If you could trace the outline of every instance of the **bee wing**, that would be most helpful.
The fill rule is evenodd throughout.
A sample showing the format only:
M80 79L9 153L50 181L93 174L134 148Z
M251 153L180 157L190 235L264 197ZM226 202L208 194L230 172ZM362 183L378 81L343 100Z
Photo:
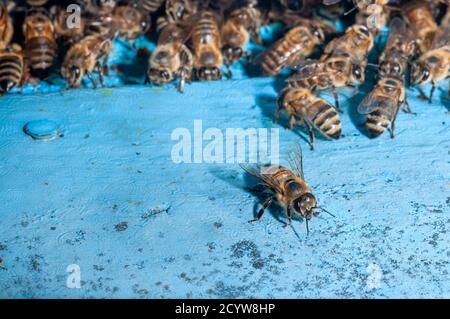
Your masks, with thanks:
M436 32L431 46L431 50L438 49L442 48L446 46L450 46L450 25L442 25Z
M408 41L412 40L413 36L411 30L407 28L407 26L405 22L401 19L397 17L392 20L389 25L389 33L387 41L385 47L389 48L395 45L398 41L399 40L404 41Z
M315 61L309 61L305 64L296 66L297 72L291 76L287 79L286 80L287 83L291 82L302 81L315 77L316 77L320 74L323 73L320 67L320 64Z
M303 160L302 151L301 147L299 143L294 143L294 147L288 154L288 161L291 167L291 169L297 176L302 178L303 179L304 179L303 166Z
M336 4L342 1L340 0L324 0L322 1L324 5L328 5L327 6Z
M377 88L376 88L369 93L368 93L358 106L358 112L364 115L368 114L372 112L378 108L382 108L387 109L391 111L395 109L397 105L395 98L389 98L383 95L378 94Z
M240 167L249 174L257 178L265 183L268 187L273 189L273 190L278 193L282 195L283 191L279 183L270 173L271 171L273 172L280 166L268 166L264 172L263 169L260 165L256 164L251 164L239 163Z

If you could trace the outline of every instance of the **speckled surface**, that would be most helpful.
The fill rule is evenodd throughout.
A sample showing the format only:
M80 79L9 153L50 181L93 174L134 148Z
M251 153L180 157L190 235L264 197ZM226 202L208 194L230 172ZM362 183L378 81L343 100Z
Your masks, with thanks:
M411 105L417 116L399 113L395 141L386 134L375 140L369 140L360 130L361 119L354 114L360 96L344 99L343 138L337 141L317 140L317 150L310 151L299 130L289 131L273 121L274 100L279 83L267 78L243 79L213 83L194 83L180 96L172 85L163 88L135 85L115 88L4 96L0 100L0 254L3 261L0 271L0 297L7 298L111 298L218 298L252 297L297 298L381 298L450 297L450 127L449 102L444 88L438 90L433 106L418 100L416 92L408 91ZM203 128L254 127L280 127L281 155L294 140L303 145L305 175L322 205L335 214L336 219L324 214L313 220L308 238L303 221L294 221L294 230L283 227L284 216L273 207L257 225L247 223L260 203L254 195L246 191L246 178L239 166L223 164L175 164L171 162L172 131L180 126L192 130L196 119L203 120ZM47 118L63 125L64 137L48 142L36 141L22 132L25 122ZM67 265L78 264L81 270L81 289L67 289ZM379 270L379 282L373 286L374 268ZM348 98L351 92L343 91Z

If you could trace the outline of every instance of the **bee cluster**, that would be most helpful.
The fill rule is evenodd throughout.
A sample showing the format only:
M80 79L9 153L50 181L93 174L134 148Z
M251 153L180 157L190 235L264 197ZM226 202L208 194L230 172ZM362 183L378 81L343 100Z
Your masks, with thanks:
M375 137L385 132L390 125L393 138L395 121L399 108L411 113L407 100L405 85L417 86L423 97L431 102L437 81L448 79L450 72L450 13L448 0L221 0L76 0L62 1L42 0L4 1L0 5L0 94L5 94L16 87L46 79L51 71L58 70L69 87L80 87L85 77L96 87L98 80L102 86L108 71L107 62L116 38L126 39L139 55L134 41L143 35L155 40L156 46L152 53L147 52L148 66L146 83L160 85L177 81L179 91L183 92L186 82L216 80L233 77L229 67L244 60L258 66L262 75L275 77L290 72L285 88L279 92L277 117L281 111L288 115L291 129L298 123L304 125L309 132L311 147L314 146L315 130L331 140L341 136L340 108L337 89L345 87L358 87L365 82L366 69L374 66L378 69L376 83L358 107L358 111L366 117L366 126L369 136ZM263 46L259 33L261 28L272 23L281 23L286 30L277 41L268 44L264 52L253 57L247 49L250 41ZM335 106L318 96L319 91L329 90L334 96ZM380 52L377 63L369 63L369 55L373 51ZM429 82L432 86L430 94L427 98L420 87ZM388 34L384 49L376 47L386 30Z

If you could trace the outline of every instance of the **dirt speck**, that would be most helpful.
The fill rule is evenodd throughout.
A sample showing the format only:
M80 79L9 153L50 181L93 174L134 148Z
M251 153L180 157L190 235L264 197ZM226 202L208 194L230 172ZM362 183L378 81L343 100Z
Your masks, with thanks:
M120 223L116 225L115 224L115 229L117 232L121 232L125 231L128 227L128 223L126 222L122 222Z

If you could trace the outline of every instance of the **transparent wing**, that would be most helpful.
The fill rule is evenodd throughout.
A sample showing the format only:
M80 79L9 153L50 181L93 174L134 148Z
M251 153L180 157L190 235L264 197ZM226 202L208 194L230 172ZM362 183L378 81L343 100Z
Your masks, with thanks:
M384 95L380 95L378 89L376 88L366 95L366 96L361 102L358 106L358 112L364 115L368 114L372 112L378 108L382 108L390 110L394 110L397 106L397 102L394 98L390 98Z
M307 61L307 62L300 65L298 65L294 68L298 71L287 79L286 78L286 82L292 82L308 80L309 79L320 76L324 73L322 69L321 65L322 64L315 61Z
M282 194L283 192L281 187L277 180L273 177L271 173L275 172L279 167L278 165L268 166L262 166L257 164L253 164L239 163L240 167L249 174L264 182L267 186L271 188L276 192Z
M290 165L291 169L297 176L302 178L304 180L303 163L302 151L301 147L299 143L294 143L294 147L288 154L288 161Z

